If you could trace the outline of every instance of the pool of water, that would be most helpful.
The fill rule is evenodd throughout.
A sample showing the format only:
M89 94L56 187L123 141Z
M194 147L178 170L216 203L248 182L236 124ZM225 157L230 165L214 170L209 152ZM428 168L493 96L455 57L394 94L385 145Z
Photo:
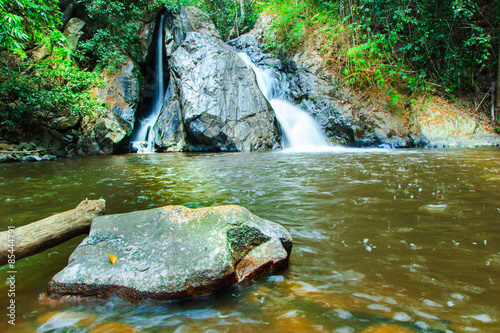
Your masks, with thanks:
M401 150L346 150L312 153L265 152L259 153L182 153L131 155L80 158L28 164L0 164L0 227L19 226L73 208L83 199L105 198L107 215L175 204L198 207L226 204L242 205L261 217L284 225L295 239L289 268L280 274L262 278L203 298L172 302L130 304L115 298L95 303L49 304L41 300L51 277L64 267L70 254L83 238L82 236L39 254L16 262L16 326L7 325L8 285L2 282L0 289L2 328L14 332L264 332L377 332L449 332L500 332L500 148L483 149ZM6 281L8 268L4 265L0 270L0 278Z

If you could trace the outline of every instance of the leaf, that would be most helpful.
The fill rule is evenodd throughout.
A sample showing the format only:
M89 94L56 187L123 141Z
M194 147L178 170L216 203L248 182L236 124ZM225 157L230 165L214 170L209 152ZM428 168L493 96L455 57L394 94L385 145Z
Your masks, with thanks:
M109 257L112 264L113 264L117 261L117 257L115 255L109 254Z

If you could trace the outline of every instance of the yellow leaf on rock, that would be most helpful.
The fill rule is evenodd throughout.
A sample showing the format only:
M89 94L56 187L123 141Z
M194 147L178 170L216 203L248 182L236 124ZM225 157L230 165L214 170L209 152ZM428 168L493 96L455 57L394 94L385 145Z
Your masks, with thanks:
M117 257L115 255L109 254L109 257L112 264L113 264L117 261Z

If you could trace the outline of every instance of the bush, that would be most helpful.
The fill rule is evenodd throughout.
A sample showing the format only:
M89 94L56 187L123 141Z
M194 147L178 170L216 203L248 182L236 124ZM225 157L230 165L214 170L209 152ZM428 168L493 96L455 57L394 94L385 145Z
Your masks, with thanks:
M0 127L7 132L22 132L29 134L32 127L38 125L40 115L65 109L71 114L87 114L101 110L103 106L94 99L89 92L91 88L101 84L98 73L91 73L80 70L72 64L72 52L64 47L68 44L67 40L57 28L61 23L60 18L61 14L56 5L57 1L44 1L38 0L30 1L20 0L12 1L0 0L0 19L2 23L0 30L0 51L4 54L0 69ZM27 59L25 48L38 47L43 45L52 53L48 58L37 62Z
M483 0L423 1L361 0L269 0L260 2L260 8L274 16L273 24L268 32L267 47L281 57L297 51L307 41L319 51L345 84L361 88L373 87L387 93L394 102L403 99L411 99L412 94L424 91L435 90L457 96L482 91L488 91L491 80L495 77L494 70L496 62L493 56L493 35L500 20L496 15L497 11L491 2Z
M92 67L97 66L101 68L108 66L112 71L117 69L124 60L126 56L130 56L134 61L139 61L139 56L140 44L138 34L141 26L134 21L141 15L141 8L132 2L118 1L92 0L85 5L85 14L92 23L88 27L88 32L89 38L79 43L78 48L75 55L82 66L88 66Z
M82 71L68 63L61 63L53 59L41 61L35 64L24 63L15 69L5 66L0 69L0 126L12 131L28 130L39 122L38 116L47 113L57 113L62 110L66 110L70 113L76 115L90 114L104 109L101 103L97 102L89 93L89 89L102 84L97 73L91 73Z

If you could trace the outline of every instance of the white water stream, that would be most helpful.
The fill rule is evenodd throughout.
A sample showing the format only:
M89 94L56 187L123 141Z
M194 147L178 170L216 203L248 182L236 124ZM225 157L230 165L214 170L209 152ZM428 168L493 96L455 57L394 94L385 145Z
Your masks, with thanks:
M148 116L140 121L140 125L131 142L131 146L137 149L137 153L153 153L155 150L155 133L153 129L160 113L164 98L165 92L164 84L163 61L163 25L164 17L162 14L160 21L156 44L155 61L155 65L154 69L157 76L153 98L153 102Z
M253 63L248 55L244 53L237 53L240 57L248 66L252 68L256 76L257 82L260 89L275 111L276 117L282 128L283 132L282 144L285 149L289 151L305 152L324 151L329 151L337 149L339 147L333 147L328 144L325 136L316 122L309 114L297 106L280 98L279 86L276 78L274 78L270 70L264 70L258 67Z

